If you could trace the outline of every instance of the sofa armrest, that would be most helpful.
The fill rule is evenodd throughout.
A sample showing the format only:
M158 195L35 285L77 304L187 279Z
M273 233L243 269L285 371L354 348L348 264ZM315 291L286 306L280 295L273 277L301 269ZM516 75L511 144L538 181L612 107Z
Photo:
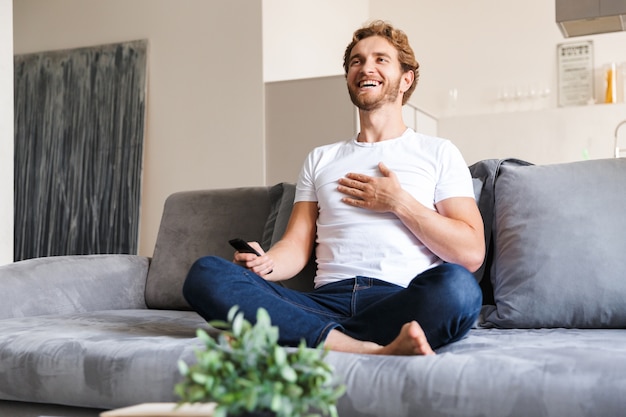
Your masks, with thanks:
M145 309L145 285L150 259L145 257L130 255L84 255L82 256L59 256L31 259L0 266L0 319L15 317L71 313L102 310L127 309Z

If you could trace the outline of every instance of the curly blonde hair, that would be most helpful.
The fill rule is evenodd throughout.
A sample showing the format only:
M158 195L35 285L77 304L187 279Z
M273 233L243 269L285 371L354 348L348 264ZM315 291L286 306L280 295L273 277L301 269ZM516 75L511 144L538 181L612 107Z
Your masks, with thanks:
M404 94L402 104L406 104L416 87L419 76L419 64L409 43L407 35L402 30L394 28L391 24L381 20L377 20L355 31L351 42L347 47L344 54L344 60L343 65L346 77L347 77L351 52L355 45L361 40L373 36L380 36L388 40L391 44L398 52L398 57L403 72L413 71L415 76L414 81L410 87Z

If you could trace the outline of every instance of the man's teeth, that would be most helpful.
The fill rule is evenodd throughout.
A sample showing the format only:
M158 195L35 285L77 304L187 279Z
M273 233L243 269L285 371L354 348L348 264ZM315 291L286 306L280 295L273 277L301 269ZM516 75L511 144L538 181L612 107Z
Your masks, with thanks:
M368 81L363 81L360 83L360 87L376 87L380 85L380 82L371 80L366 80Z

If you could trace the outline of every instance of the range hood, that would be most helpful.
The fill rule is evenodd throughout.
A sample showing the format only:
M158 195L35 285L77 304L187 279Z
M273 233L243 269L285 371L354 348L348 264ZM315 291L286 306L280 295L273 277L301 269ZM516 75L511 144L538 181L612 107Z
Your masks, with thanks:
M621 31L626 30L626 0L556 0L556 22L565 37L571 37Z

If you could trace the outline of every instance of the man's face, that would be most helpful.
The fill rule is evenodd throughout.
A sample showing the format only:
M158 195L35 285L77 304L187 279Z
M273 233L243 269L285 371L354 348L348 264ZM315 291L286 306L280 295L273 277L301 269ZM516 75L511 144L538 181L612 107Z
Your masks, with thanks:
M367 111L375 110L388 103L394 103L402 99L400 92L403 74L398 59L398 52L385 38L378 36L372 36L361 40L353 47L348 64L347 83L350 96L352 101L359 109Z

